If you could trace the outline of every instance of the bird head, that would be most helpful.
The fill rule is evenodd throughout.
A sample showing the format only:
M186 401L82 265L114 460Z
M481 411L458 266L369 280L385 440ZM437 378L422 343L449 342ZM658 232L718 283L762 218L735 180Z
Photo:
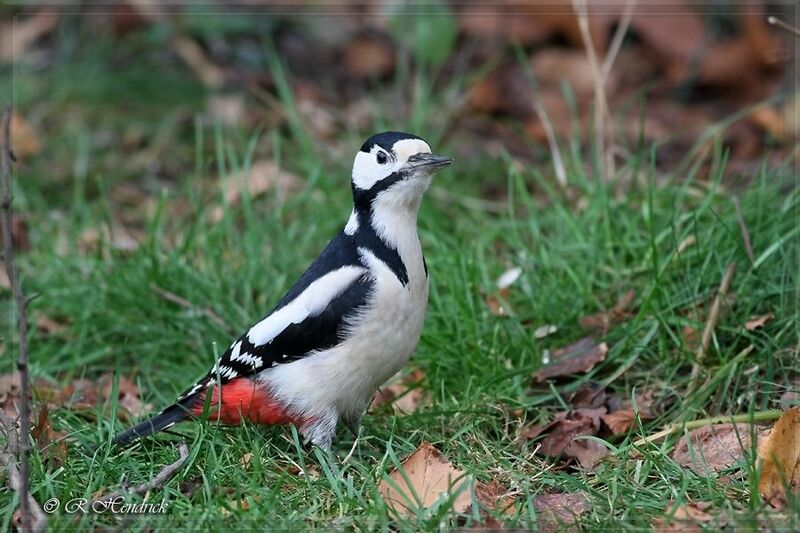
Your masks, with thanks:
M352 176L352 185L354 201L357 206L369 207L378 200L383 204L402 206L418 206L421 199L430 184L432 175L436 172L446 167L452 162L452 158L432 154L430 147L424 140L413 134L389 131L374 135L365 142L355 157Z

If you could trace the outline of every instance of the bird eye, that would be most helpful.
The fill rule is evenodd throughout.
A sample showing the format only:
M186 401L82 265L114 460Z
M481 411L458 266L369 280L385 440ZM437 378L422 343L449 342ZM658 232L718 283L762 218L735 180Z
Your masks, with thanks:
M377 162L382 165L386 163L387 161L387 155L383 152L378 152L376 158L377 156Z

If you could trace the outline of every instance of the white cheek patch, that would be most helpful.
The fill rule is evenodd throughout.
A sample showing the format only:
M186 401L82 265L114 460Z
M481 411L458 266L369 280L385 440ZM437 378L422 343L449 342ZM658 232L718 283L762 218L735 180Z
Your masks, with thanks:
M378 181L387 177L394 171L395 167L392 162L382 165L377 162L376 155L378 147L374 147L372 153L358 152L354 162L352 178L354 184L359 188L364 190L368 190Z
M424 141L420 139L403 139L395 143L393 147L393 151L397 158L397 162L401 165L406 163L411 156L421 153L431 153L431 150L428 144Z

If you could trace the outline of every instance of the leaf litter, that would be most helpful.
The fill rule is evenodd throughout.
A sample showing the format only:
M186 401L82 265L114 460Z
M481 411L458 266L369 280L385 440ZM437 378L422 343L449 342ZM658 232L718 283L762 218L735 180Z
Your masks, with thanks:
M461 513L465 512L470 508L472 501L471 488L472 480L465 472L456 468L429 442L423 442L418 449L407 458L404 462L379 484L379 490L384 501L398 515L415 515L419 510L429 508L444 499L457 494L450 504L454 512Z
M550 378L569 376L581 372L588 372L598 363L604 360L609 350L605 342L597 344L592 337L586 337L572 344L554 351L549 358L551 362L534 374L535 380L540 383Z
M414 412L428 402L429 398L426 390L421 386L425 379L425 374L421 369L417 368L402 376L398 375L391 379L388 385L381 387L375 395L370 406L370 411L374 412L382 406L390 404L397 415L406 415Z
M759 492L769 504L778 509L785 509L787 502L787 489L796 494L800 489L800 407L794 407L785 411L773 427L771 431L759 447L758 454L762 462L761 476L759 482Z

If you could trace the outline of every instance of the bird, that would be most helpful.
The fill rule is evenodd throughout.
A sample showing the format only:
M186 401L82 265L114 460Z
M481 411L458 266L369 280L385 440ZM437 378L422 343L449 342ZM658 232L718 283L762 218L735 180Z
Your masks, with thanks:
M269 313L232 342L208 373L179 396L175 402L156 415L118 434L112 442L121 447L206 413L209 420L228 425L246 423L271 425L294 424L306 443L329 451L340 421L358 436L363 417L376 391L387 379L399 372L416 350L422 331L428 302L429 274L418 235L417 222L421 202L434 174L452 163L452 158L432 153L429 143L417 135L390 130L367 138L355 157L351 175L352 210L344 226Z

